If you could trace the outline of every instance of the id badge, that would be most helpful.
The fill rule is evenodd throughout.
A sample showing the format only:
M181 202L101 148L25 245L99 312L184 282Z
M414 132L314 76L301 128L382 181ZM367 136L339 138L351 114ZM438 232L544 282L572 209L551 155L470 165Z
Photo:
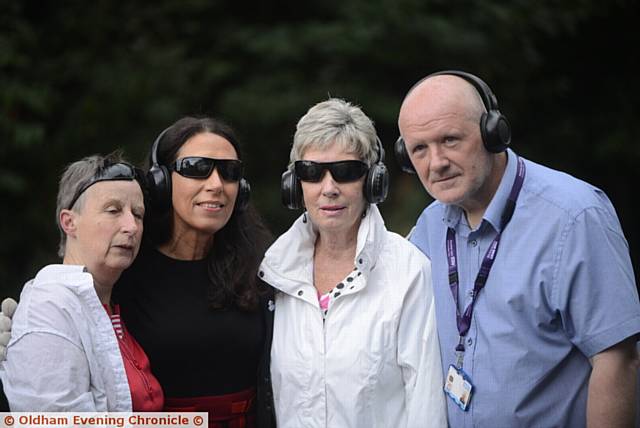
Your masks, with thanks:
M446 378L444 388L445 393L465 412L467 409L472 395L473 385L470 378L463 370L456 367L452 364L449 368Z

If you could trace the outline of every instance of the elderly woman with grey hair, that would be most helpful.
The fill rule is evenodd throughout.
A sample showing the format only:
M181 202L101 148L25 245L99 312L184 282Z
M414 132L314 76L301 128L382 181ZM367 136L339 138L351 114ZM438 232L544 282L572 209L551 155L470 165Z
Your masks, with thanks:
M339 99L330 99L314 106L298 122L290 157L289 169L282 176L282 197L286 207L305 210L289 230L270 247L260 267L259 276L276 289L274 331L271 353L271 369L276 417L278 427L446 427L446 418L429 261L404 238L387 230L376 204L385 200L388 186L388 173L384 164L384 152L372 122L359 108Z
M163 391L151 372L146 355L119 318L119 308L111 302L112 288L122 272L132 264L138 251L143 230L144 198L137 170L114 155L104 157L95 155L70 164L61 178L57 200L56 218L60 233L59 255L63 258L62 264L46 265L22 290L20 304L13 318L11 339L8 344L6 359L0 367L3 386L12 411L161 411L163 404Z

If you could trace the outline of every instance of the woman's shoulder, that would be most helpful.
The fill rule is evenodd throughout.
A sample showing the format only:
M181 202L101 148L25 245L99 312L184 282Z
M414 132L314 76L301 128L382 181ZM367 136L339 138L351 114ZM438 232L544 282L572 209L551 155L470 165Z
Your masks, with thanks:
M385 244L383 250L393 259L397 260L408 259L413 263L425 264L429 262L427 258L417 247L404 237L392 231L387 231L386 234Z
M93 281L90 274L81 270L66 267L60 268L61 265L51 265L42 269L35 278L26 283L21 294L20 303L13 318L12 335L17 337L32 331L48 332L66 336L75 329L70 330L68 326L76 324L76 320L86 313L85 309L90 306L96 306L99 302L93 286Z
M45 301L49 301L63 305L66 304L75 304L81 296L94 290L93 283L93 278L91 274L85 270L83 266L71 265L48 265L41 269L34 278L25 284L20 301L26 300L37 302L35 304Z
M409 240L395 232L388 230L376 206L372 211L372 216L373 232L371 242L372 244L370 248L374 248L373 253L379 253L375 255L378 259L392 264L403 263L420 266L424 265L428 263L426 256L415 246Z
M425 278L431 279L431 262L421 251L410 242L399 234L392 232L387 232L385 242L376 262L377 267L381 268L385 272L387 277L397 280L403 280L407 285L417 281L421 281Z

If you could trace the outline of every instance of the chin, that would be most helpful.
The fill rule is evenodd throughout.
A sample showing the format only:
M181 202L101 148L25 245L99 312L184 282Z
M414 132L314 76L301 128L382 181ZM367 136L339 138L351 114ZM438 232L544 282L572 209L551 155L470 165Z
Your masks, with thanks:
M197 235L203 237L210 237L214 235L222 229L227 223L222 223L218 224L199 225L190 229Z
M223 228L227 225L230 219L231 215L228 215L223 218L209 219L194 224L193 227L197 232L204 234L214 234Z
M431 189L427 189L430 196L440 202L445 204L452 205L457 205L464 200L465 193L458 189L436 190Z
M113 262L114 267L122 267L123 269L129 267L133 262L135 260L136 254L132 254L128 256L125 256L117 257Z
M315 222L311 219L317 228L319 232L323 233L326 232L332 233L341 232L346 232L351 229L359 225L359 219L355 219L355 221L349 221L346 219L323 219L319 222Z

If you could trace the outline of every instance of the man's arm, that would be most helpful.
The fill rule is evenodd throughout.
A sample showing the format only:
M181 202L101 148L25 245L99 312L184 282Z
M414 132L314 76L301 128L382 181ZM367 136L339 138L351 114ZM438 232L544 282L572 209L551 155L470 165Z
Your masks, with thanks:
M603 427L620 428L633 427L638 403L638 391L636 391L636 385L640 360L636 346L637 338L631 337L597 354L591 359L592 371L589 382L587 406L587 428Z

